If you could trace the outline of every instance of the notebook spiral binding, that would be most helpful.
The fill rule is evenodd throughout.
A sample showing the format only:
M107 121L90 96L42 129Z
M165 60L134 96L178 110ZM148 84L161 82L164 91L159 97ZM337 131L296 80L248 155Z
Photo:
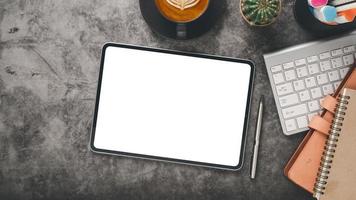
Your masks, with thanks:
M344 118L346 114L347 106L349 103L350 96L346 96L340 94L338 98L338 103L335 110L335 115L331 125L328 138L325 144L324 151L322 156L318 174L317 175L316 182L314 186L314 195L318 200L322 194L323 196L326 186L331 167L331 165L336 149L338 141L343 124Z

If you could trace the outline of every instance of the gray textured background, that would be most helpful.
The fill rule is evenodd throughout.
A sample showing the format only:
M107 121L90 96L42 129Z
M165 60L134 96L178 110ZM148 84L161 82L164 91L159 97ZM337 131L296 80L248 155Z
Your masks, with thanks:
M137 0L0 0L0 199L234 199L238 200L253 199L311 199L307 193L287 180L283 175L283 167L301 140L304 134L286 138L282 133L263 60L261 54L314 39L298 27L292 14L293 0L283 0L283 12L275 24L267 28L251 28L242 19L238 8L239 0L227 0L226 13L216 13L220 20L213 30L198 39L183 42L166 39L152 32L141 16ZM255 63L257 68L251 118L249 128L245 166L241 172L232 172L143 160L98 155L89 151L88 146L98 74L101 46L108 41L197 52L252 59ZM253 181L248 178L252 148L257 102L262 93L267 97L267 106L263 130L260 159L257 180Z

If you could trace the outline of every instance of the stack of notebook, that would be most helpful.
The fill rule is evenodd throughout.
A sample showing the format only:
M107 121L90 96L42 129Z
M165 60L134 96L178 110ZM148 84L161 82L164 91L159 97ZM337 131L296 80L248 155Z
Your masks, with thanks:
M340 87L333 96L328 96L321 105L326 109L321 116L316 116L309 125L311 129L288 163L285 169L285 175L294 182L310 192L317 198L323 200L356 199L356 191L353 184L356 180L356 163L353 158L356 158L356 71L354 67L346 77Z

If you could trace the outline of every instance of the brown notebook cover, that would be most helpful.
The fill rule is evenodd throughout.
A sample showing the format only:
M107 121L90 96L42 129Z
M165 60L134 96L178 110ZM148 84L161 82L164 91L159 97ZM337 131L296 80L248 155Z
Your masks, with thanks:
M319 167L323 150L327 137L327 135L317 130L311 129L307 134L287 164L285 168L284 173L289 179L298 185L302 187L311 193L313 193L313 190ZM334 97L336 97L344 87L356 89L356 71L355 67L353 67L340 85L339 89L335 92ZM327 122L331 123L334 114L328 111L324 111L321 116Z
M329 137L325 145L322 160L319 169L318 178L314 190L314 196L321 200L349 200L356 199L356 191L355 187L356 179L356 161L355 163L356 154L356 90L344 89L339 97L339 102L336 111Z

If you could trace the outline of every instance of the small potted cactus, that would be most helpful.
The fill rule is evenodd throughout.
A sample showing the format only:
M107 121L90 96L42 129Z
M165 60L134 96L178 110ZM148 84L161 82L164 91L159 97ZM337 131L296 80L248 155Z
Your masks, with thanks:
M250 25L255 26L265 26L269 25L275 21L275 20L278 16L281 10L281 0L240 0L240 9L243 17Z

